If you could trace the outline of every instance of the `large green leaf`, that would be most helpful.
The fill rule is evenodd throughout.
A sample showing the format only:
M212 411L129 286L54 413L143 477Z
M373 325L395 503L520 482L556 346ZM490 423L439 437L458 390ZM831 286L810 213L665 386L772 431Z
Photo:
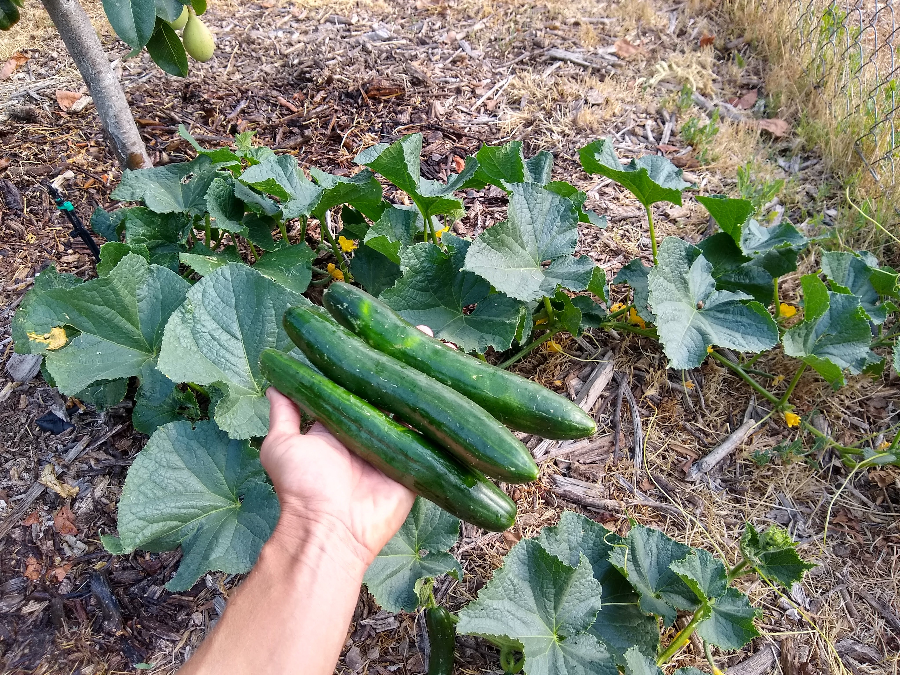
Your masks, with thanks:
M789 248L799 250L805 247L808 241L794 226L785 220L778 224L768 227L761 226L755 219L751 219L743 226L741 234L740 245L743 252L748 255L758 255L774 249Z
M15 352L19 354L43 353L47 351L48 343L30 339L29 334L40 336L46 335L51 329L64 323L66 319L62 313L63 308L54 302L48 303L41 298L48 292L57 290L63 293L82 284L83 280L73 275L57 272L55 264L36 274L32 288L27 293L12 319L11 330Z
M504 351L510 347L524 307L522 303L501 293L491 293L490 283L475 274L461 269L472 246L469 241L446 234L443 239L447 247L446 253L433 243L419 243L401 250L401 268L404 274L395 285L382 293L381 298L405 319L414 325L428 325L434 332L435 337L452 342L465 351L483 352L490 346L499 351ZM473 311L466 311L473 305L477 305Z
M424 230L424 221L420 212L414 207L392 206L383 212L381 216L368 230L364 236L364 243L387 257L395 263L400 264L400 253L401 247L410 246Z
M267 482L256 451L245 441L231 440L210 421L200 422L193 428L188 421L169 423L156 431L129 469L118 508L119 550L126 554L137 549L161 551L181 546L183 554L177 573L165 586L172 591L186 591L208 569L240 574L248 571L257 559L260 549L273 530L279 514L278 500Z
M148 43L156 24L156 3L145 0L103 0L103 6L108 19L116 34L120 39L134 49L138 50Z
M239 134L234 138L239 149L235 152L228 148L223 147L210 149L203 148L190 133L183 124L179 124L178 129L178 134L190 144L198 154L208 157L213 164L235 170L240 169L241 159L246 154L240 150L240 139L245 138L244 134ZM268 153L273 154L271 150L265 148ZM252 135L254 132L245 132Z
M649 275L652 268L647 266L639 259L635 258L630 261L620 269L613 281L616 284L624 283L632 288L633 295L632 302L638 315L647 322L655 323L656 319L649 306Z
M415 502L410 513L400 529L379 553L366 572L363 581L380 606L391 612L413 612L419 604L416 586L419 581L448 573L461 580L463 572L459 563L448 551L456 542L459 536L460 520L419 496Z
M674 237L667 237L660 246L657 265L649 274L649 303L656 316L657 329L671 368L688 369L699 366L706 357L709 345L716 345L742 351L760 352L773 347L778 341L777 325L762 305L756 301L744 302L751 298L748 294L716 290L711 265L696 247Z
M636 525L628 532L624 546L617 546L609 556L610 561L628 580L640 595L640 607L646 612L661 616L666 626L671 626L677 615L676 610L695 610L699 605L697 596L691 589L670 567L672 563L683 559L691 552L690 548L670 538L658 530Z
M240 234L244 234L246 227L242 221L245 213L244 203L235 195L234 178L228 175L216 176L208 188L206 195L207 209L211 218L211 225L221 230Z
M230 263L238 263L243 262L235 246L230 246L221 251L212 252L201 244L196 243L191 253L179 253L179 261L190 268L200 276L207 276L220 267Z
M783 528L773 525L760 533L751 523L747 523L740 542L740 548L743 555L762 577L778 582L788 590L796 583L800 582L805 572L815 567L815 565L804 561L796 551L797 544Z
M130 253L134 253L143 257L149 262L151 256L148 248L142 244L126 244L116 241L108 241L101 246L100 251L100 260L96 266L97 276L102 277L108 276L110 272L114 269L123 258Z
M514 546L505 558L503 566L479 593L478 598L460 611L457 631L462 634L502 636L518 641L522 645L525 658L525 671L528 675L581 674L616 675L616 665L605 647L593 635L584 632L590 628L601 606L601 586L593 577L591 565L582 555L575 569L549 553L536 540L524 539Z
M174 271L178 270L179 254L186 250L186 242L191 229L191 217L182 213L157 213L145 207L134 207L119 210L119 224L124 228L126 244L132 247L144 245L150 256L150 262L166 267Z
M145 169L133 170L125 170L119 184L111 196L115 199L127 201L142 201L151 210L159 214L181 212L204 216L206 212L206 193L217 174L209 158L201 155L190 162L173 164Z
M176 384L163 375L153 363L145 363L140 374L140 386L136 394L132 420L135 430L150 435L159 427L170 422L185 419L195 420L201 417L196 397L190 389L182 391L177 388Z
M709 196L697 196L696 200L704 206L722 230L730 236L736 244L740 244L742 228L754 211L753 205L750 200L729 198L723 195L713 195Z
M729 587L723 595L712 600L709 605L709 615L697 625L696 633L703 640L724 650L738 650L760 634L754 625L754 619L760 614L759 610L750 606L748 597L733 587Z
M260 163L245 170L240 177L241 182L265 193L276 196L280 200L285 217L296 217L310 214L321 195L322 190L305 177L296 160L292 155L273 155L266 158Z
M305 292L309 285L312 275L312 262L316 254L305 242L291 246L287 246L265 254L253 265L253 269L282 286L298 294Z
M829 291L817 275L812 274L801 277L804 300L804 320L786 332L783 338L784 351L787 355L800 358L815 370L835 388L844 384L843 370L858 374L866 367L870 352L869 346L872 338L866 313L857 296Z
M391 288L401 276L400 265L373 248L366 245L356 250L350 265L351 272L355 280L361 284L366 291L375 296L379 296L386 290Z
M181 40L177 34L166 21L158 17L154 31L146 45L147 50L154 62L165 72L174 76L186 77L188 73L188 64L186 51Z
M95 382L74 396L84 403L93 406L99 410L105 410L121 402L127 393L129 378L121 378L114 380L104 380Z
M591 280L595 264L586 256L578 258L572 256L577 245L578 219L574 206L570 200L550 192L535 184L526 183L511 186L508 220L494 225L479 236L469 249L464 269L474 273L489 281L496 289L516 299L527 301L553 295L559 286L575 291L584 290ZM542 262L550 260L549 267L543 267Z
M348 204L374 220L378 220L382 210L383 194L382 187L373 173L367 169L362 170L350 177L343 177L329 174L313 167L309 171L321 192L319 198L311 208L311 212L321 219L327 211L337 205ZM286 207L286 217L293 217L297 215L291 209Z
M606 217L597 215L593 210L584 210L584 205L587 199L587 194L565 181L554 181L543 186L549 191L558 194L571 200L575 206L578 213L579 222L589 223L602 229L608 227L608 222Z
M691 184L682 179L682 171L666 158L655 155L647 155L632 160L626 165L622 165L614 150L610 139L596 140L578 151L582 166L588 173L601 175L609 178L630 191L645 207L660 201L669 202L680 206L682 202L681 192Z
M467 181L465 187L483 187L489 184L506 190L511 184L531 182L544 185L549 181L553 163L553 155L545 151L528 160L524 158L521 141L511 141L503 145L497 146L483 145L476 154L477 168L472 178Z
M390 145L382 143L368 148L357 155L354 161L358 164L368 167L408 194L425 218L441 214L459 216L463 211L462 201L452 196L455 191L463 188L465 184L474 174L478 163L472 158L467 159L465 168L460 174L451 176L446 184L423 178L420 172L420 159L422 148L422 134L412 134Z
M704 256L712 265L711 274L715 280L717 289L729 291L746 293L765 306L771 305L774 298L774 278L766 269L758 264L760 258L752 258L743 254L737 244L727 233L721 232L705 239L697 244Z
M636 647L645 655L652 656L657 653L659 645L659 632L657 619L644 613L639 606L639 597L625 577L609 562L609 556L616 546L622 545L622 538L599 524L574 512L565 510L557 526L543 529L538 539L542 547L571 567L577 567L583 554L592 567L594 577L602 586L600 610L590 630L609 650L618 663L622 666L625 653L631 647Z
M287 307L309 303L305 298L288 290L244 264L227 264L205 277L190 289L184 302L173 314L166 327L158 364L160 371L173 381L215 386L212 414L218 426L235 439L266 435L268 428L269 405L264 395L266 383L259 370L259 353L266 348L284 349L291 344L280 323Z
M870 319L877 325L883 324L887 317L887 307L881 303L881 297L872 282L873 274L879 269L870 267L862 258L850 252L824 252L822 258L822 270L831 283L832 289L840 293L851 294L859 297L861 305Z
M35 298L35 316L52 316L48 323L73 327L80 332L65 348L47 353L47 368L61 392L73 396L97 380L110 380L138 375L144 364L155 359L159 352L163 329L170 315L185 297L190 285L176 274L162 267L151 265L141 256L129 254L106 276L72 287L59 287L47 290Z

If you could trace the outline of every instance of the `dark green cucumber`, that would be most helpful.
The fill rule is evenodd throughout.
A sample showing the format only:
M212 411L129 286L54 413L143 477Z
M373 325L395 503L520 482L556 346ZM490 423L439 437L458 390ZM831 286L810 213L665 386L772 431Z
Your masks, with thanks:
M267 348L260 356L261 372L273 386L291 399L306 413L316 418L349 449L393 479L457 517L490 531L503 531L513 526L517 509L509 497L479 472L462 464L416 432L388 418L376 408L285 353Z
M440 606L436 606L426 610L425 619L429 641L430 651L427 675L453 675L455 639L456 632L454 619L448 610Z
M344 326L359 336L374 348L397 359L454 389L477 403L498 419L514 429L552 439L573 439L591 436L596 430L595 421L574 403L534 382L464 354L423 333L407 322L383 302L358 288L345 283L333 283L323 297L324 306Z
M449 451L464 463L492 477L511 483L528 483L537 477L538 469L528 450L500 423L478 405L459 393L409 366L372 348L351 332L336 323L319 315L320 310L310 310L304 307L292 307L286 311L283 322L287 334L318 370L341 386L379 408L392 413Z

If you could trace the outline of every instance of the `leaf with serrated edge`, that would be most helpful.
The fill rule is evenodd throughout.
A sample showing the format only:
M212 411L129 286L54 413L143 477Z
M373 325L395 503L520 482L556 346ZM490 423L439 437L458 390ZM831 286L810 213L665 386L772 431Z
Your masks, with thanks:
M638 605L639 597L625 578L609 561L609 556L616 546L622 545L623 538L599 524L574 512L564 511L558 526L543 528L537 540L546 550L570 566L578 566L581 554L585 556L591 565L594 578L602 585L601 608L589 631L606 645L619 665L623 665L624 653L633 645L646 655L656 655L659 645L659 632L657 619L641 611Z
M297 162L296 158L290 155L278 155L269 157L260 163L245 170L240 177L241 182L265 193L276 196L283 204L293 201L304 203L315 203L322 191L304 176Z
M186 249L186 242L191 230L191 217L182 213L158 214L144 207L135 207L119 210L119 224L124 228L125 242L132 247L140 245L145 246L150 256L150 262L178 271L178 254Z
M648 281L651 268L643 264L641 260L634 258L620 269L613 281L614 284L626 284L632 288L633 294L632 302L638 315L647 322L654 323L656 319L649 307L649 290Z
M448 551L458 540L461 521L425 499L418 497L400 529L379 553L366 572L363 581L380 606L389 612L414 611L418 605L418 598L414 587L419 580L447 573L453 574L457 579L461 579L463 572L459 563Z
M238 263L242 262L239 254L235 247L229 247L222 251L213 252L203 251L202 253L196 252L204 249L198 244L193 248L191 253L183 253L179 254L180 262L190 268L200 276L207 276L219 268L230 263Z
M698 606L698 597L669 567L673 562L684 559L690 552L690 548L673 540L658 530L637 525L628 532L624 545L616 547L609 557L610 562L624 575L640 595L640 606L646 612L661 616L666 626L671 626L676 617L676 610L695 610Z
M773 525L760 534L751 523L747 523L740 542L741 551L744 556L761 576L776 581L790 591L794 583L800 583L805 572L815 567L815 565L804 561L796 551L796 544L785 529Z
M135 404L132 416L132 423L136 431L150 435L159 427L167 423L184 419L199 419L201 415L194 392L190 390L181 391L176 388L176 384L163 375L151 362L143 365L140 376L140 386L135 397Z
M46 335L52 328L65 324L65 318L62 307L53 302L45 302L42 295L57 288L64 293L69 289L82 285L83 280L73 275L57 272L55 265L51 265L36 275L31 289L26 294L12 319L11 330L15 352L19 354L38 354L46 352L48 343L30 340L28 334Z
M553 296L551 301L555 311L555 319L564 330L577 337L581 333L582 313L580 309L573 304L572 299L564 291L560 290Z
M753 622L760 612L750 606L748 597L735 588L729 587L723 595L712 600L709 605L710 615L697 624L696 633L702 640L725 650L738 650L760 634Z
M704 257L712 264L712 274L718 290L749 293L756 300L765 306L770 305L774 298L773 276L762 267L757 264L755 260L744 255L731 237L723 231L703 240L696 245L703 253Z
M831 283L833 290L841 293L855 295L860 299L860 303L869 318L877 325L883 324L887 317L887 309L880 301L880 296L871 281L874 270L859 257L849 252L824 252L822 256L822 270Z
M715 290L715 281L712 276L712 266L697 248L677 238L669 237L660 246L657 265L649 274L649 303L656 317L657 329L671 368L688 369L699 366L707 356L707 346L716 345L741 351L761 352L773 347L778 341L777 325L762 305L754 301L745 303L751 296L746 294Z
M662 670L657 666L654 658L639 651L636 647L633 647L624 654L624 670L627 675L662 675Z
M226 167L240 167L240 155L232 151L228 148L221 148L207 149L202 147L190 133L183 124L179 124L178 129L178 134L190 144L198 154L207 156L214 165ZM235 137L236 142L241 134Z
M327 173L313 167L309 171L322 192L318 200L311 209L311 213L321 217L328 210L340 204L349 204L374 220L378 220L374 212L378 210L383 199L382 187L373 173L367 169L362 170L350 177L342 177ZM289 204L285 211L287 217L296 217L295 211Z
M800 358L823 376L835 389L844 383L843 371L849 369L851 373L859 374L866 365L872 338L867 317L858 297L829 291L818 277L812 274L801 277L801 284L805 301L804 320L786 332L783 338L784 354Z
M382 216L368 229L363 240L366 245L378 251L396 263L400 264L400 253L401 247L409 246L415 243L415 238L424 231L424 220L419 211L414 207L392 206L383 212Z
M520 300L529 301L552 295L559 284L572 291L584 290L592 278L594 264L588 257L572 258L577 242L578 223L577 214L571 201L533 184L511 185L508 220L494 225L479 236L469 249L464 269L475 273L487 280L498 290ZM544 269L542 262L551 260L550 266Z
M504 559L503 567L495 572L491 580L479 593L478 598L460 611L457 632L461 634L504 636L522 644L527 675L578 674L614 675L618 672L606 648L592 635L584 633L593 622L601 605L601 585L593 578L591 564L582 555L575 569L549 553L535 540L525 539L514 546Z
M124 171L121 181L111 195L114 199L128 201L143 201L148 208L158 214L182 212L203 216L206 212L206 201L205 197L211 183L218 174L212 167L212 161L207 157L201 155L190 162L173 164L145 169Z
M75 287L50 289L36 299L55 319L53 324L73 326L81 333L62 349L47 354L47 367L61 393L74 395L97 380L110 380L137 375L144 363L155 359L159 351L163 329L169 316L183 300L190 286L185 280L167 269L149 264L143 257L129 253L106 277L98 278Z
M700 599L705 601L723 596L728 587L727 570L722 562L706 551L701 549L692 549L690 553L682 560L672 563L670 567L694 592Z
M401 266L370 246L363 246L356 250L350 264L350 269L354 279L368 292L375 296L380 296L388 289L394 286L401 276Z
M264 255L253 265L253 269L287 289L299 294L305 292L309 285L312 275L312 262L317 254L304 242L299 244L284 247Z
M211 225L221 230L240 234L244 233L245 227L242 221L245 211L244 203L234 195L234 179L230 176L220 176L213 180L206 194L207 208L212 220Z
M446 253L432 243L421 243L401 249L401 266L404 274L395 285L382 293L381 299L413 325L427 325L432 329L436 338L452 342L464 351L484 352L490 345L499 351L508 350L515 335L523 304L501 293L491 293L490 284L475 274L460 269L470 250L470 242L451 235L444 235L443 240L448 249ZM477 307L470 314L463 311L474 303Z
M769 227L762 226L755 219L750 219L743 228L741 234L740 245L743 252L748 255L760 254L773 249L788 247L801 248L806 246L807 240L793 225L786 221Z
M704 206L722 230L730 236L736 244L740 245L741 239L742 227L753 213L754 209L751 201L742 199L732 199L718 194L705 197L697 195L696 200Z
M158 364L160 371L175 382L190 382L202 385L218 384L221 394L215 401L213 416L219 427L235 438L249 438L267 434L269 406L264 394L266 383L259 370L259 353L266 348L284 349L291 344L280 323L287 307L309 303L305 298L284 288L246 265L229 263L205 277L191 288L184 302L171 317L165 329Z
M209 420L193 427L189 422L173 422L157 429L129 469L118 508L118 527L121 550L124 554L137 549L153 551L171 550L180 545L183 553L178 572L165 586L172 591L187 590L207 570L218 570L228 573L244 573L252 567L262 546L273 530L279 514L278 500L268 484L256 451L245 441L231 440Z
M664 157L653 155L647 155L632 160L626 165L622 165L615 153L611 140L603 139L593 142L579 151L582 166L588 173L601 175L609 178L630 191L645 207L661 201L672 203L680 206L682 202L681 192L692 185L682 179L682 171Z
M110 272L114 269L123 258L130 253L134 253L143 257L149 262L150 260L150 254L148 248L144 245L139 244L131 245L126 244L116 241L108 241L101 246L100 253L100 260L97 264L96 268L97 276L102 277L108 276Z

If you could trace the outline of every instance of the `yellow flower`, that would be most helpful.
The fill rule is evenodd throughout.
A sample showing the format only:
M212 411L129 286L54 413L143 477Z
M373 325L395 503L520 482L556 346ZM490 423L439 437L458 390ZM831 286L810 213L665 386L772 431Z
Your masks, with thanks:
M694 388L695 386L693 382L688 381L684 381L684 384L685 388L689 389L689 390Z
M42 335L31 332L27 333L29 340L47 345L47 350L56 350L65 346L67 342L67 338L66 333L63 327L54 327L47 333Z
M625 308L625 304L621 303L614 303L610 308L610 312L613 313L617 312Z
M707 346L707 352L708 354L712 354L714 352L713 347L714 346L711 345Z
M784 418L789 428L798 427L800 424L801 418L794 413L790 412L784 412Z
M545 345L545 350L551 352L563 353L563 348L556 342L550 339Z
M636 309L632 307L629 312L629 322L642 328L646 328L646 324L644 320L638 315Z
M441 239L443 234L444 233L450 230L449 226L445 226L435 232L435 236L439 239Z
M538 319L534 322L536 326L537 325L545 324L548 322L547 318L542 318Z
M889 448L891 444L890 442L885 440L878 446L878 450L881 451L885 450Z
M350 252L354 250L358 247L358 243L341 235L338 237L338 241L340 248L343 252Z
M789 318L793 316L797 313L797 309L795 306L785 303L780 303L779 308L780 316L783 318Z
M327 264L327 270L329 273L335 280L342 281L344 280L344 276L343 272L332 263Z
M779 385L785 380L785 376L779 374L774 377L772 382L773 386L775 386Z

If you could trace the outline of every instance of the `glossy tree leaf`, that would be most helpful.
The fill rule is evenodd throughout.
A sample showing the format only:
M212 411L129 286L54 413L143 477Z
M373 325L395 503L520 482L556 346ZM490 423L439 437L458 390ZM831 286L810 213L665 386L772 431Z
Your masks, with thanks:
M138 50L148 43L156 24L156 3L143 0L103 0L103 6L108 19L117 36L133 49Z
M458 540L460 528L460 520L419 496L400 529L379 553L366 572L363 581L381 607L390 612L413 612L419 603L415 585L421 580L449 573L458 579L462 578L463 571L459 563L448 551Z
M402 275L400 265L373 248L365 245L356 250L350 264L350 269L354 279L360 283L366 291L375 296L379 296L394 285Z
M291 246L287 246L265 254L253 265L253 269L285 288L298 294L305 292L308 287L312 277L312 262L316 254L305 242Z
M736 244L740 245L743 226L754 212L753 204L750 200L729 198L723 195L713 195L709 196L697 196L696 200L705 207L722 231L728 234Z
M633 297L632 302L638 315L647 322L655 323L656 319L649 306L649 273L652 268L647 266L640 260L636 258L630 261L620 269L613 281L616 284L626 284L632 288Z
M55 265L51 265L37 274L32 287L27 293L16 311L11 323L11 331L15 352L19 354L41 354L46 352L48 343L33 339L28 336L42 336L50 332L53 327L65 324L64 308L55 302L47 302L43 297L47 292L55 291L63 293L82 284L83 280L71 274L57 272Z
M634 525L625 539L625 546L616 546L609 556L609 560L640 594L640 606L643 611L661 616L666 626L671 626L676 617L676 610L694 610L700 605L697 596L691 589L670 567L672 563L683 559L691 552L690 548L673 540L657 529Z
M836 389L844 383L843 370L858 374L866 367L870 352L871 334L866 313L856 296L829 291L817 275L806 275L801 278L804 300L804 320L786 332L782 339L786 355L800 358L814 369Z
M610 563L609 557L616 546L623 545L623 539L599 524L574 512L564 511L558 526L543 528L537 540L545 550L554 555L571 567L577 567L583 554L591 565L594 577L602 586L600 610L590 630L608 649L619 665L624 665L624 655L631 646L648 656L655 656L659 646L659 632L657 619L644 613L639 606L639 597L625 577Z
M614 150L610 139L596 140L578 151L582 166L589 174L598 174L609 178L627 189L646 207L661 201L672 203L680 206L682 202L681 192L692 184L682 180L682 171L666 158L655 155L646 155L637 159L632 159L627 165L622 165Z
M166 267L174 271L178 271L179 254L186 250L186 244L191 228L191 217L182 213L157 213L145 207L134 207L117 211L119 223L124 229L125 243L134 248L143 245L149 254L151 263Z
M153 363L145 363L139 376L140 385L135 398L135 404L132 416L132 424L138 432L150 435L158 428L170 422L186 419L197 420L201 417L195 394L189 389L182 391L177 388L176 384L163 375Z
M53 317L47 322L57 326L70 326L80 333L65 348L47 353L47 368L61 392L73 396L98 380L111 380L138 375L144 364L155 359L159 352L163 329L169 316L184 299L190 285L176 274L162 267L151 265L141 256L129 254L106 276L72 287L58 287L41 293L34 302L40 305L32 310L38 316Z
M601 585L593 578L591 564L582 555L575 569L549 553L536 540L524 539L514 546L506 556L503 567L495 572L491 580L479 593L478 598L460 611L457 632L461 634L503 636L518 641L522 646L525 659L525 672L529 675L542 675L575 673L584 674L615 675L618 671L606 648L593 635L584 632L590 628L601 606Z
M804 561L796 551L797 544L783 528L773 525L759 533L751 523L747 523L741 538L740 545L742 554L762 577L780 584L789 591L794 583L799 583L806 571L813 569L816 565Z
M212 166L211 160L205 156L200 156L190 162L170 164L163 166L137 170L125 170L119 184L111 195L115 199L126 201L142 201L152 211L158 214L183 212L203 216L206 212L206 194L217 173Z
M364 236L364 243L387 257L394 262L399 264L401 247L409 246L415 243L416 238L424 232L424 221L419 211L414 207L392 206L383 212L382 216L370 227Z
M452 342L464 351L476 351L482 354L489 346L502 352L510 347L524 307L522 303L500 293L491 293L491 284L475 274L461 269L472 246L471 242L446 234L443 238L447 253L432 243L419 243L401 250L401 268L404 274L395 285L381 294L381 299L413 325L427 325L433 330L436 338ZM473 305L477 305L472 312L465 311Z
M186 77L188 73L188 66L187 55L181 40L177 34L166 21L161 18L157 18L154 31L147 43L146 48L154 62L165 72L174 76Z
M231 440L210 421L200 422L194 427L187 421L168 423L156 431L129 469L118 507L119 547L124 554L134 550L165 551L181 546L183 554L177 573L165 586L172 591L186 591L208 569L240 574L248 571L256 560L262 546L273 530L279 514L278 500L267 482L256 451L245 441Z
M559 286L575 291L584 290L592 278L594 262L586 256L579 258L573 257L577 242L577 214L571 201L533 184L512 185L508 220L489 227L469 248L464 269L477 274L488 281L498 290L516 299L527 301L553 295ZM544 268L541 263L550 260L550 265Z
M179 0L155 0L155 4L157 16L166 21L173 22L178 19L185 7Z
M657 265L649 274L649 303L656 316L656 326L671 368L687 369L699 366L707 356L707 346L716 345L742 351L760 352L775 346L778 341L777 325L762 305L755 301L745 302L751 298L748 294L715 290L715 281L712 276L712 266L696 247L674 237L667 237L660 246Z
M882 324L887 317L887 307L881 303L881 297L871 281L874 271L862 258L850 252L842 252L832 251L822 253L822 271L830 281L832 290L842 293L855 295L860 299L860 303L871 321L878 325Z
M269 406L264 394L266 383L259 370L258 356L264 348L286 349L291 344L280 323L287 307L309 303L305 298L284 288L244 264L227 264L202 279L190 289L184 302L173 314L166 327L158 363L159 370L174 382L190 382L201 385L216 385L217 395L211 408L216 424L233 438L249 438L267 434Z

